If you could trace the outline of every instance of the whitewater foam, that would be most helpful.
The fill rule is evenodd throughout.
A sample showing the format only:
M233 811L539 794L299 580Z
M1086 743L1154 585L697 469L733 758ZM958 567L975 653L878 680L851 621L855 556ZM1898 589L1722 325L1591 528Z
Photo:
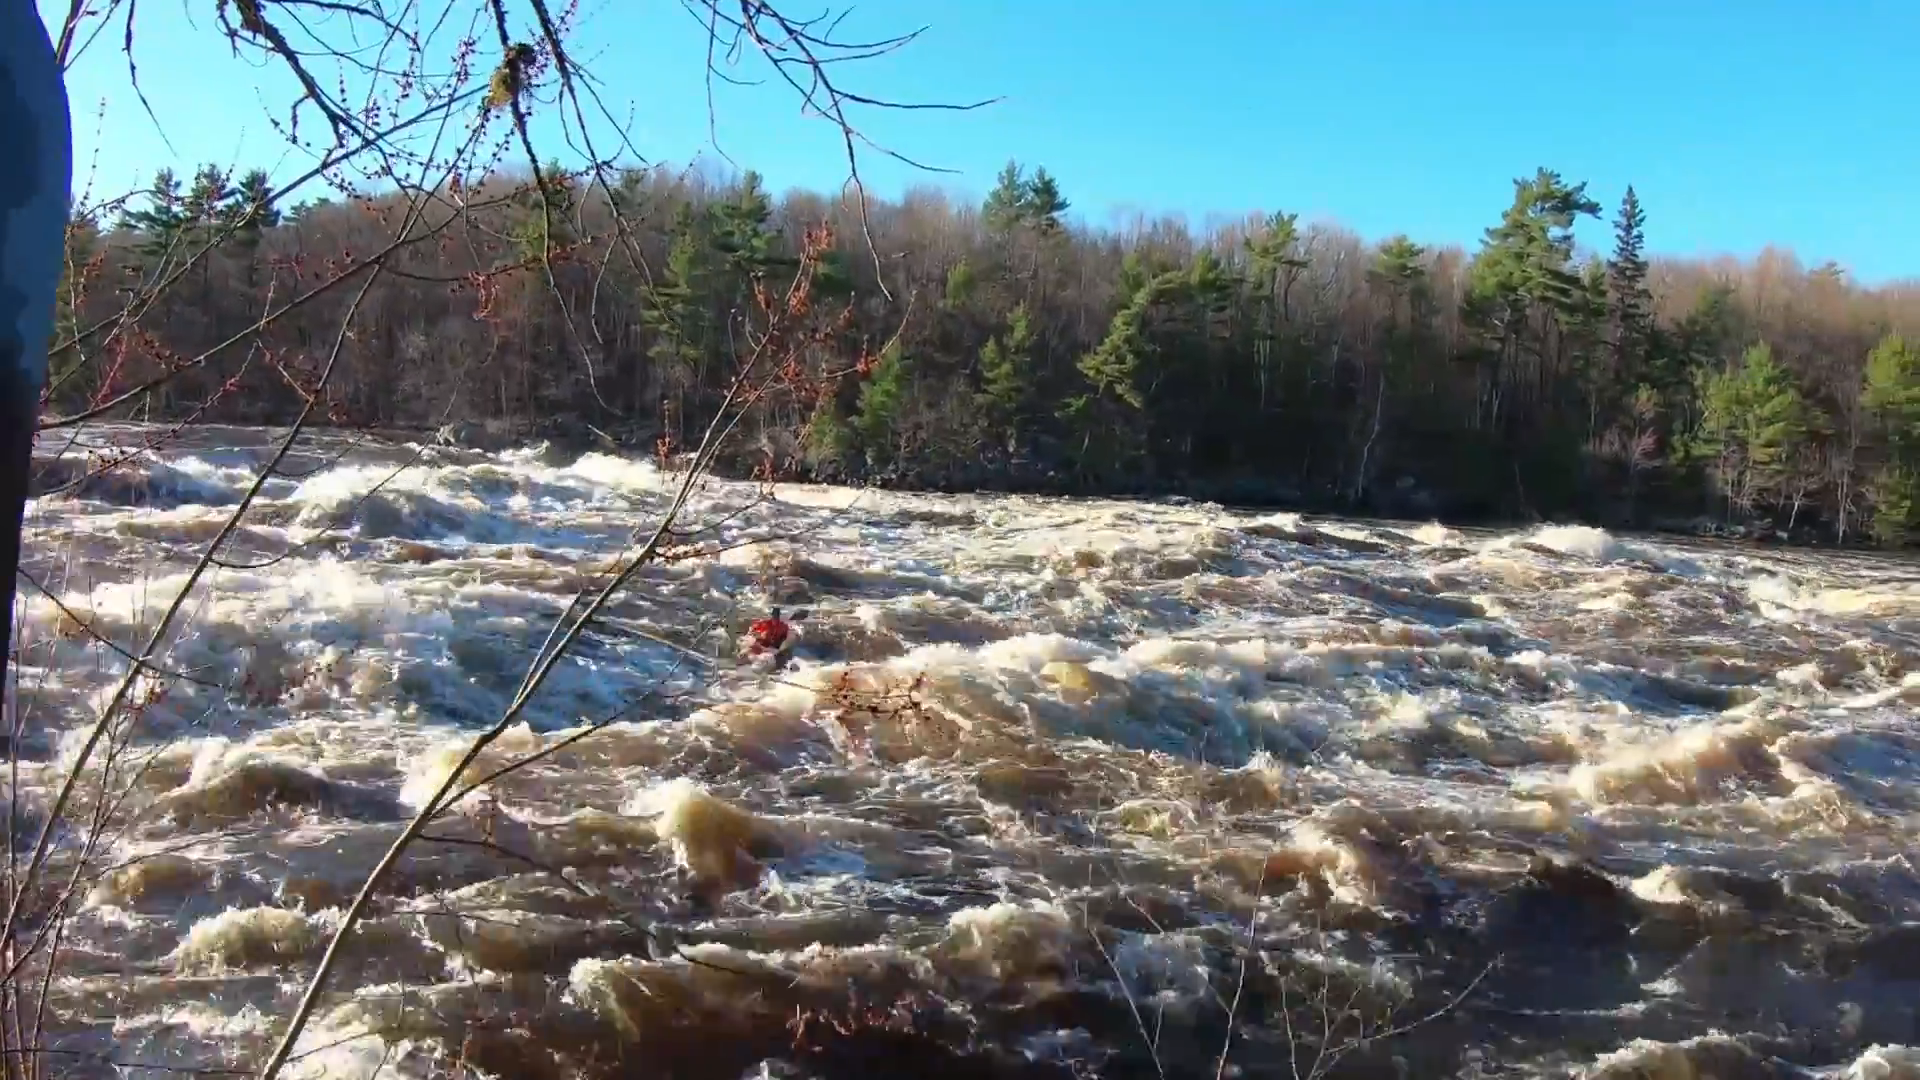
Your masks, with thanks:
M1450 1074L1467 1058L1520 1075L1726 1075L1781 1067L1861 1080L1906 1080L1920 1001L1898 959L1920 917L1920 877L1906 861L1920 827L1916 572L1899 561L1615 535L1579 525L1503 532L1106 500L920 495L706 481L692 497L686 546L638 575L526 708L451 786L458 799L394 871L303 1045L308 1075L430 1075L458 1060L494 1075L603 1075L638 1046L675 1075L727 1077L945 1054L993 1068L1146 1068L1140 1025L1150 1025L1163 1059L1213 1063L1235 998L1235 1068L1291 1076L1294 1046L1333 1039L1341 1069ZM56 985L60 1036L72 1047L132 1046L170 1068L255 1061L371 865L501 714L571 593L594 585L677 485L655 462L537 448L492 455L321 436L302 479L271 483L154 658L167 675L144 678L74 804L113 818L70 934L85 975ZM268 450L264 439L210 429L35 504L27 520L28 569L60 602L22 590L20 805L36 813L129 661L85 630L136 650ZM802 608L792 666L771 675L735 660L738 635L772 605ZM1793 972L1778 1023L1755 1022L1748 957ZM1303 1033L1328 995L1355 1003L1346 1035ZM80 849L62 832L63 872Z

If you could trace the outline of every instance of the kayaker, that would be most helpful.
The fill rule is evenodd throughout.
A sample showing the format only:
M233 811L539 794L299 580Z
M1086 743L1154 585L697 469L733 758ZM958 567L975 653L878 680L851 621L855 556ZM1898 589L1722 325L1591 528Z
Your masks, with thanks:
M792 627L782 618L781 608L774 607L768 617L755 621L749 628L748 634L750 639L749 655L757 657L769 653L779 653L787 643Z

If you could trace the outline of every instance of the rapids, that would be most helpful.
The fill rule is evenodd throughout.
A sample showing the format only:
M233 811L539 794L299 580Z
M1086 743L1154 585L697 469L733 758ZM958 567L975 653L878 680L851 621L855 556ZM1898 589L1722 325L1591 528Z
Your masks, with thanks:
M903 494L706 481L695 494L673 559L641 572L466 779L545 753L465 797L410 851L354 935L288 1076L1279 1076L1920 1077L1920 567L1893 558L1752 548L1555 526L1504 532L1235 511L1214 505ZM676 479L645 462L533 449L497 455L321 433L308 438L269 482L181 613L107 755L96 755L56 841L55 878L72 876L96 809L109 817L62 938L47 1040L82 1075L173 1076L127 1065L246 1068L268 1050L368 868L504 706L567 601L658 516ZM29 509L18 627L16 848L30 845L86 729L270 450L273 432L203 428L91 478L86 463L139 440L130 426L40 443L41 496ZM765 676L730 662L735 636L773 604L806 609L793 668Z

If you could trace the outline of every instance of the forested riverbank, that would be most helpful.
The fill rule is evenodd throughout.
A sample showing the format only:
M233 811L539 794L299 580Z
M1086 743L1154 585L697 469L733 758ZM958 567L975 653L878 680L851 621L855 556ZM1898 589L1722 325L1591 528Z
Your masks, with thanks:
M753 306L785 289L811 226L829 223L832 248L806 286L804 302L829 315L791 355L792 383L811 388L756 405L720 465L727 472L911 488L1188 497L1237 504L1472 522L1580 520L1617 528L1732 528L1822 542L1906 543L1920 519L1920 288L1861 286L1835 265L1808 266L1772 250L1748 261L1649 258L1648 212L1629 188L1610 209L1581 183L1550 171L1488 188L1489 229L1474 250L1426 246L1406 235L1377 240L1277 212L1202 231L1170 218L1099 230L1074 224L1061 180L1012 164L978 206L928 189L867 211L808 192L772 197L754 175L727 182L661 171L545 176L439 192L401 233L402 201L354 194L277 208L265 175L161 174L133 204L75 225L61 317L69 332L111 320L129 293L163 280L131 331L57 354L46 410L54 422L92 413L150 420L280 424L296 413L351 303L358 305L324 393L333 425L417 429L480 445L544 439L671 456L695 444L754 339ZM390 245L368 290L318 288ZM1610 251L1578 251L1571 230L1584 217L1613 223Z

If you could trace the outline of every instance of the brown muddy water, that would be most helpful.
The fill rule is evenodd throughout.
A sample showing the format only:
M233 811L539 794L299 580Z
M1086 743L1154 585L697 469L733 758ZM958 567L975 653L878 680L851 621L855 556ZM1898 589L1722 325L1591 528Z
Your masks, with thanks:
M1898 560L1626 538L1572 526L1503 533L1234 512L1214 506L894 494L711 482L687 519L717 551L647 570L479 765L552 751L460 802L406 858L355 935L288 1076L1055 1077L1815 1076L1892 1080L1920 1076L1920 571ZM493 456L319 435L302 444L186 603L158 663L178 676L139 687L112 762L89 769L80 808L115 807L82 904L65 929L49 1022L72 1075L178 1075L99 1062L245 1069L269 1050L361 878L477 732L497 717L568 598L662 507L669 480L647 463L533 450ZM70 612L22 584L17 797L26 837L126 662L74 622L135 649L268 453L268 432L207 428L81 485L83 448L42 443L43 497L28 511L28 569ZM794 669L769 677L728 662L736 635L772 603L805 608ZM70 875L86 838L78 826L56 830L56 876Z

